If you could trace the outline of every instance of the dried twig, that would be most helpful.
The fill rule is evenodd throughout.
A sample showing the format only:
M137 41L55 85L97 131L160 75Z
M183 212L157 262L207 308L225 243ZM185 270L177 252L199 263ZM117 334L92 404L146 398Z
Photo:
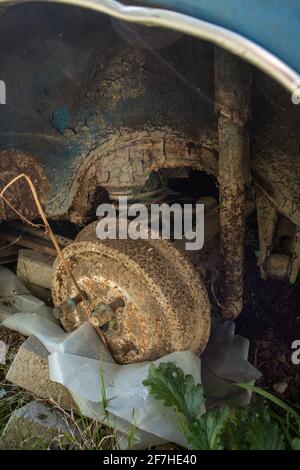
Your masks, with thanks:
M89 306L87 301L78 284L70 268L68 263L65 258L54 234L48 221L44 211L41 204L39 197L33 183L28 175L22 173L11 180L2 190L0 194L4 201L8 202L6 198L3 196L7 189L17 182L19 180L23 178L25 179L30 189L34 199L35 204L42 219L46 230L49 235L51 240L60 259L68 275L72 281L85 306L90 317L92 313ZM108 347L106 340L100 328L96 328L98 334L104 345ZM30 224L33 225L32 223L22 216L19 212L14 209L15 212L24 220Z

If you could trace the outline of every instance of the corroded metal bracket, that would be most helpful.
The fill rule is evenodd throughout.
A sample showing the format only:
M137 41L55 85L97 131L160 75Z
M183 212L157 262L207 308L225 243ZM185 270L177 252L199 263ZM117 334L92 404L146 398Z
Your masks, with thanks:
M256 192L256 202L258 225L260 250L258 263L260 268L262 279L274 278L287 281L292 284L296 282L300 267L300 229L287 218L281 214L269 198L261 191L257 187ZM273 250L282 236L291 241L285 250Z

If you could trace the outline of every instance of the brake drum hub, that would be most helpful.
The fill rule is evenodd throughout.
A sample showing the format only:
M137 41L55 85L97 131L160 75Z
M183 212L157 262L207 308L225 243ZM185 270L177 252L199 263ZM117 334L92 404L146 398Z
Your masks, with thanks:
M210 329L210 305L204 284L185 257L167 240L109 240L101 241L96 238L95 224L91 224L82 231L74 242L62 251L80 287L84 293L91 311L102 315L112 311L108 304L114 305L113 318L105 317L103 323L105 327L102 331L117 363L127 363L155 359L171 352L190 349L196 352L202 352L207 342ZM68 299L76 298L77 292L58 258L54 264L52 290L54 303L57 308ZM82 301L75 308L65 312L61 321L67 331L72 331L88 319L89 313Z

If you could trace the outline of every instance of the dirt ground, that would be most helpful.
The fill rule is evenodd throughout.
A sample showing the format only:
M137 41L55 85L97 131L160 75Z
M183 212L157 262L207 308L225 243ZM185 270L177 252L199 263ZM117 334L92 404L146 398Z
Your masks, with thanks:
M297 283L291 286L287 283L277 280L271 280L265 281L261 280L255 253L258 248L258 242L255 227L250 220L247 232L247 242L245 266L244 299L244 309L237 321L237 332L250 340L250 362L258 368L263 375L257 385L270 389L274 393L273 385L280 381L286 382L288 387L284 394L280 395L281 398L296 405L300 405L300 365L293 365L291 358L293 352L292 345L293 341L300 340L300 277Z

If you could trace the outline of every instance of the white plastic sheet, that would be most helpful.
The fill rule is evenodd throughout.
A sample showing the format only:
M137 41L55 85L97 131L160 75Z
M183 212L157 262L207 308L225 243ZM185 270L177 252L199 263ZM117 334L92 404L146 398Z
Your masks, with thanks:
M21 310L5 320L2 325L28 336L33 335L49 350L49 365L50 379L67 387L71 393L83 415L105 422L118 431L119 447L128 448L128 434L132 435L131 446L135 448L144 448L168 441L185 446L186 442L178 427L176 413L151 397L146 387L141 384L148 374L149 362L124 365L118 365L103 345L93 327L87 322L71 333L65 333L53 316L50 308L30 294L22 285L15 275L5 268L0 267L0 296L11 301L20 296L13 304ZM259 372L247 362L249 343L245 338L234 335L234 324L230 322L222 322L215 320L213 331L208 347L202 357L202 379L206 396L209 401L218 403L232 398L232 382L254 382L259 376ZM190 351L176 352L157 360L155 364L163 362L172 362L182 369L184 373L192 375L196 384L201 383L201 366L200 359ZM250 396L243 391L238 393L238 402L244 404L249 402ZM108 404L105 411L103 404L103 391ZM30 311L29 306L34 309Z

